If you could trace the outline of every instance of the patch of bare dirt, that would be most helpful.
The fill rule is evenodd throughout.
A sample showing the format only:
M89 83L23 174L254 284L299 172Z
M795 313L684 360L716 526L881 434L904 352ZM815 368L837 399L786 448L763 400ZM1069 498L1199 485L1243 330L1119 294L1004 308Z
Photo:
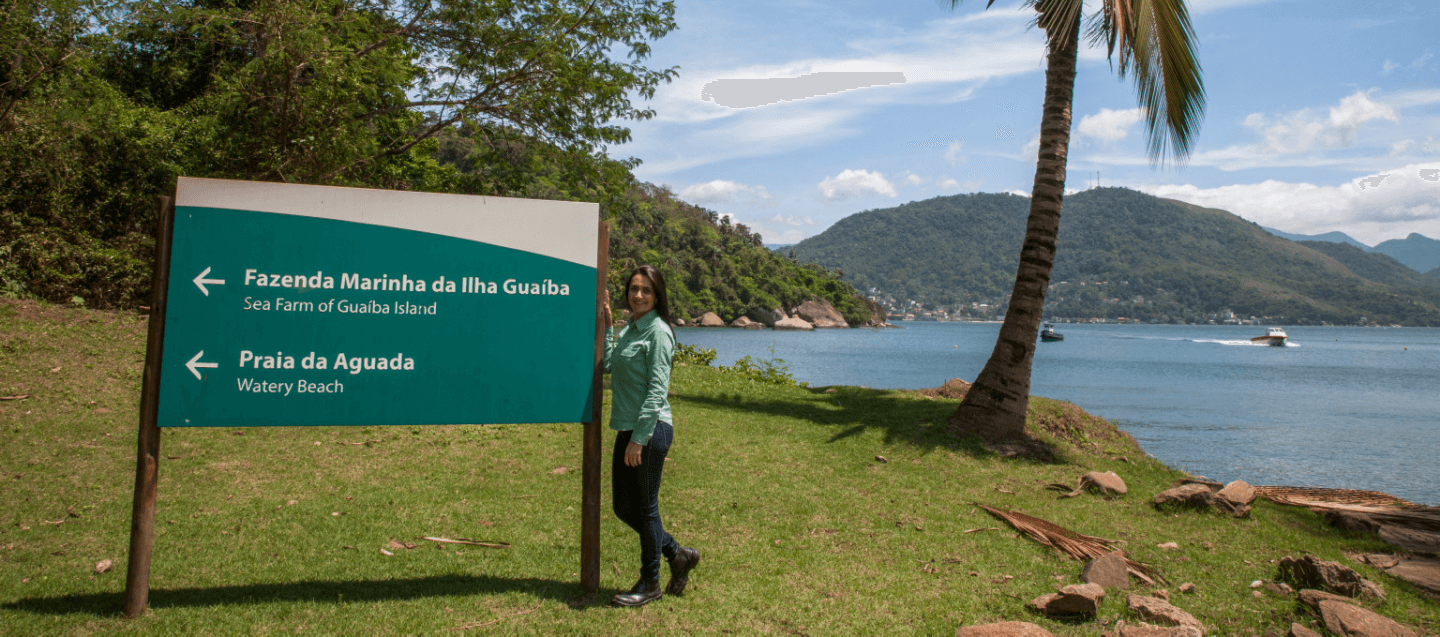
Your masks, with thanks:
M964 398L971 386L971 384L959 378L952 378L939 387L923 389L914 392L920 395L930 398L942 398L959 400Z

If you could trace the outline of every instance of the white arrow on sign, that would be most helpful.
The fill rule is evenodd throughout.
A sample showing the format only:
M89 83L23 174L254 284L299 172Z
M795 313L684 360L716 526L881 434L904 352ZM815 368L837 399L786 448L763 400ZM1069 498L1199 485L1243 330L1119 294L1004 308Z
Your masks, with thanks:
M211 272L211 268L208 267L198 275L193 281L200 290L205 296L209 296L209 291L205 286L206 284L217 285L224 285L226 281L217 279L209 279L203 278Z
M218 368L218 363L214 363L198 362L204 352L202 350L191 359L185 365L198 380L204 380L198 368L204 368L211 369Z

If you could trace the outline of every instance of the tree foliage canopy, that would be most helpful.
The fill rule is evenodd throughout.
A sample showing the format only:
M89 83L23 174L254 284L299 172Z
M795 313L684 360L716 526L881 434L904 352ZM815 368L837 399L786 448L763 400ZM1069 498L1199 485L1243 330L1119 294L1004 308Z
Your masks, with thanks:
M667 269L678 316L714 311L730 320L756 307L792 307L817 296L828 299L850 320L864 322L870 315L851 287L822 267L797 264L764 249L750 229L675 199L666 189L634 182L635 160L611 160L604 151L630 139L624 123L654 115L637 104L678 71L646 67L651 43L675 28L673 2L640 0L15 0L17 9L0 15L0 177L0 293L67 301L78 296L92 306L134 306L147 298L155 196L172 191L178 175L600 202L603 216L612 220L612 275L645 261Z
M615 198L629 187L632 162L606 159L606 147L629 139L624 121L648 118L653 113L632 103L675 76L677 70L646 67L651 41L675 29L673 3L654 0L401 0L14 0L0 16L0 291L59 300L79 296L99 305L137 305L145 295L155 196L172 191L178 175L485 194L519 194L533 190L539 173L553 198ZM465 143L482 148L483 165L468 173L436 158L443 139L465 129Z

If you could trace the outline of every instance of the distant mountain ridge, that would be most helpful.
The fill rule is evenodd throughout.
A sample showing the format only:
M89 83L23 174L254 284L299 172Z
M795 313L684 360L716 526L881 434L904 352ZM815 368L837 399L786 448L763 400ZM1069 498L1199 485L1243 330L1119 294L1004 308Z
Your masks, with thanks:
M1278 237L1226 211L1205 208L1121 188L1099 188L1067 196L1046 309L1046 317L1117 317L1165 322L1202 322L1228 308L1241 316L1271 317L1274 322L1351 324L1359 321L1440 326L1440 277L1419 274L1392 258L1342 243L1324 243L1319 247ZM917 299L928 307L1002 303L1012 284L1029 205L1027 198L1006 194L972 194L936 198L852 215L791 248L798 259L838 269L862 292L873 288L900 299Z
M1440 241L1423 236L1417 233L1412 233L1404 239L1393 239L1378 244L1373 250L1390 256L1418 272L1425 272L1440 267Z
M1271 234L1297 242L1308 241L1317 241L1349 244L1365 251L1388 255L1418 273L1424 273L1440 266L1440 241L1426 237L1417 233L1412 233L1405 238L1388 240L1372 247L1356 240L1345 233L1336 231L1318 235L1308 235L1288 233L1273 228L1261 227Z
M1365 251L1373 251L1372 247L1357 240L1342 232L1334 231L1318 235L1309 235L1284 232L1276 229L1262 226L1263 229L1272 234L1295 242L1308 241L1318 241L1349 244Z

